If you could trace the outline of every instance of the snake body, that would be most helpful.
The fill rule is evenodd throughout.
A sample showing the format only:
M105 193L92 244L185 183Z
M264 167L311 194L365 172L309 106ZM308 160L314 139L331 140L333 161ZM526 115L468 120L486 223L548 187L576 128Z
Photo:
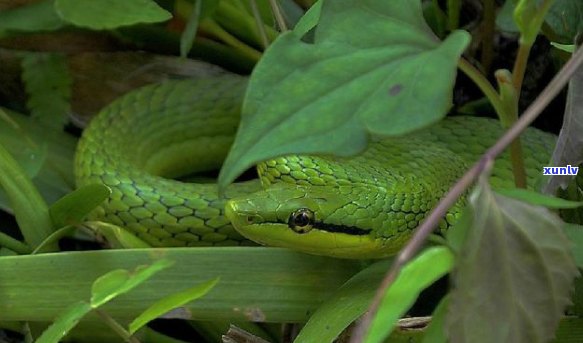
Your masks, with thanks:
M454 182L503 132L498 122L490 119L463 117L449 118L433 126L402 137L390 138L373 137L366 151L356 157L342 158L327 156L284 156L260 163L257 167L259 180L232 184L227 190L224 198L219 198L216 185L211 183L186 183L173 179L190 173L219 169L232 143L239 121L239 113L247 81L242 77L228 74L192 80L178 80L142 87L118 99L104 109L90 124L80 140L75 161L75 172L78 186L101 182L111 188L113 194L89 217L125 227L153 246L245 245L250 243L243 235L259 243L286 247L316 254L346 257L377 257L393 254L409 236L411 232ZM522 137L529 186L533 187L550 155L556 137L530 128ZM507 154L497 160L490 181L497 187L513 187L510 163ZM441 227L446 228L455 221L464 203L462 198L442 221Z

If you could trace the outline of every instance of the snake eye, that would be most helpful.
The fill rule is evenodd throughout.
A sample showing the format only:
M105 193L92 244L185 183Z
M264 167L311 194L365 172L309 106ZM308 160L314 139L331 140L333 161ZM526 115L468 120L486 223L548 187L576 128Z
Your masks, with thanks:
M301 234L309 232L312 228L314 221L315 217L314 212L308 209L303 208L292 212L288 221L288 226L294 231Z

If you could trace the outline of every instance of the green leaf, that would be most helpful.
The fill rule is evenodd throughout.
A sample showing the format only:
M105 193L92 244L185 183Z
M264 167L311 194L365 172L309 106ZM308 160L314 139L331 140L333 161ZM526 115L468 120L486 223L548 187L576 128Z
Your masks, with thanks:
M18 224L22 234L29 245L34 248L52 233L52 224L48 208L38 191L32 183L30 179L14 159L2 145L0 145L0 184L7 196L9 200Z
M388 268L389 268L393 260L385 260L376 263L359 272L338 289L327 301L322 304L310 318L293 343L300 343L317 342L321 343L332 342L336 339L345 328L365 312L374 296L377 288Z
M38 343L59 343L63 337L88 313L92 310L91 306L85 302L80 301L72 305L57 318L42 334L35 342Z
M32 118L4 109L0 109L0 143L12 154L25 170L26 174L33 179L33 183L40 193L45 201L50 204L74 189L73 160L77 139L60 129L59 131L48 129ZM8 212L12 212L7 196L0 190L0 208ZM2 125L6 118L8 125Z
M199 22L201 18L202 8L204 1L197 0L194 5L188 20L185 28L181 36L180 41L180 57L186 57L189 52L192 48L196 35L198 28Z
M552 338L566 307L570 302L569 297L573 282L578 272L570 252L569 242L562 231L563 223L557 216L544 207L534 206L493 193L484 177L470 197L470 203L473 209L473 228L469 231L458 260L458 264L453 277L454 288L451 293L446 329L451 342L546 342Z
M518 28L514 20L514 10L516 6L516 0L509 0L505 1L502 7L498 12L496 16L496 24L499 29L503 31L511 33L515 33L519 32Z
M129 331L132 335L138 330L149 322L176 308L202 297L208 293L219 282L219 277L214 279L193 287L166 297L153 304L145 311L133 321L129 324Z
M567 45L554 42L550 42L551 45L558 49L566 52L573 53L575 52L575 45L573 44Z
M414 302L420 292L446 274L453 268L454 262L454 256L449 248L441 247L433 247L426 250L405 265L393 283L386 292L375 316L372 321L368 332L364 341L366 343L375 343L382 342L392 331L396 322Z
M457 254L460 252L466 239L468 233L471 229L473 216L472 207L466 206L462 212L460 217L454 224L451 228L446 231L446 237L447 243L452 250Z
M37 176L46 160L48 152L47 144L39 144L35 142L33 138L29 136L14 118L1 108L0 109L0 127L5 129L0 129L0 142L12 155L30 178Z
M567 166L565 165L579 166L583 161L583 135L579 134L583 131L583 66L579 66L570 79L567 94L563 123L551 160L551 166ZM543 191L548 194L554 194L559 187L566 188L573 176L565 176L555 175L547 178L548 182ZM581 179L580 175L577 179Z
M214 278L221 277L221 282L203 298L184 306L196 320L206 320L221 319L235 321L305 322L314 311L339 287L362 268L362 262L313 256L284 249L253 247L202 247L197 249L189 248L128 249L120 250L81 251L29 256L6 256L0 258L0 293L0 321L52 321L73 302L87 301L89 295L88 288L98 277L115 269L133 269L136 265L151 264L153 257L163 256L176 262L172 268L157 275L142 285L106 304L102 309L117 320L130 322L148 306L161 298Z
M91 306L95 308L99 307L119 295L127 292L146 281L157 273L173 265L173 261L166 259L160 259L149 265L145 265L139 266L132 272L122 269L115 270L108 273L95 280L92 287Z
M84 218L88 214L94 209L101 204L104 200L108 198L111 193L111 189L103 184L90 184L77 189L71 193L67 194L52 205L49 210L54 227L61 227L67 225L79 224Z
M426 328L422 343L447 343L448 341L445 332L445 322L449 304L449 295L446 295L439 303L435 309L432 315L431 321L427 328Z
M554 35L558 36L562 43L574 43L577 34L583 34L583 3L579 0L555 0L548 13L545 18L546 22L553 31Z
M60 228L55 231L50 235L40 244L34 249L31 254L36 254L50 252L52 251L53 247L57 246L58 241L63 238L71 235L75 232L76 228L73 226L65 226Z
M243 106L242 118L235 142L224 164L219 177L219 183L222 189L235 179L237 175L255 163L272 157L293 153L326 153L346 156L361 152L366 146L369 133L389 135L398 135L438 121L444 116L451 105L452 91L459 57L469 42L468 32L456 31L443 42L438 40L424 22L420 1L402 0L387 1L337 0L323 3L313 45L306 43L294 32L285 32L271 45L253 72ZM355 30L364 26L367 30Z
M575 224L565 223L563 227L565 233L569 239L573 243L572 247L572 251L577 267L583 269L583 226Z
M513 15L514 21L521 34L520 42L529 45L533 44L539 32L544 20L545 16L549 10L554 1L526 0L518 0Z
M95 221L91 221L84 224L87 228L88 227L96 232L96 234L103 235L111 246L114 248L131 249L148 248L152 247L150 245L139 238L129 231L113 224Z
M62 130L65 123L67 122L70 109L71 86L72 82L69 73L66 59L64 55L53 53L27 53L22 60L22 67L23 69L22 78L25 84L28 97L27 106L31 112L32 116L44 126L53 129Z
M547 208L558 209L568 209L577 208L583 206L583 202L579 202L567 200L551 196L546 195L533 191L524 189L514 188L508 188L504 189L496 189L496 193L515 199L532 204L532 205L543 206Z
M7 32L28 32L53 31L61 28L67 24L56 14L53 6L54 0L44 0L0 12L0 37Z
M55 7L58 14L66 21L74 25L96 30L111 29L143 23L155 23L169 20L172 16L171 14L159 6L153 0L126 0L122 1L114 0L102 0L98 1L90 0L55 0Z
M310 7L307 12L303 15L294 28L293 32L300 37L304 36L307 33L316 26L320 18L323 1L322 0L318 0L315 4Z

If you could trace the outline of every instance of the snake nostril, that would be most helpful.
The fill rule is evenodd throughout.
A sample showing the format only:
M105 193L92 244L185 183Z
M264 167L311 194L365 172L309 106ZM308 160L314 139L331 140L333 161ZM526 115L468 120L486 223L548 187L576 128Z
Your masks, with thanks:
M246 218L247 225L248 224L252 224L254 222L255 218L255 216L249 215Z

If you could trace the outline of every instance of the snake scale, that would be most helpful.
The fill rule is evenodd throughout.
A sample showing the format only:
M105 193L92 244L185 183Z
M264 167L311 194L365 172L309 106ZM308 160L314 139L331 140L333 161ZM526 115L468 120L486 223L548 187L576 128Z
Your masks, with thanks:
M219 198L216 183L185 183L175 179L191 173L217 170L228 152L238 126L240 109L247 82L246 78L227 74L195 79L175 80L143 87L119 98L101 111L84 132L76 153L75 172L78 186L101 182L112 189L111 196L90 215L90 219L106 221L126 228L153 246L204 246L245 245L253 243L241 235L263 244L286 247L314 254L351 258L379 257L394 254L426 214L447 191L452 184L503 132L496 120L468 117L451 117L431 127L400 137L388 138L373 137L367 150L357 156L346 158L327 156L284 156L260 163L257 167L259 179L229 185L224 198ZM533 186L550 156L555 140L555 136L529 128L522 138L529 185ZM490 181L496 187L512 187L513 181L508 153L497 159ZM455 221L464 203L463 197L440 223L444 230Z

